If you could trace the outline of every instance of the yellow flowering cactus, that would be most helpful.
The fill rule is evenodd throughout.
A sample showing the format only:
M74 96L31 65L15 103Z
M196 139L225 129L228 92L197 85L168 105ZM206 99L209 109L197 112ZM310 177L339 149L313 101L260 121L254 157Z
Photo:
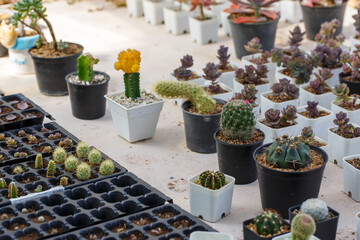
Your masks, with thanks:
M114 63L114 68L117 70L121 70L125 73L124 74L125 94L127 98L135 99L140 97L140 90L139 71L141 58L140 57L140 52L136 50L134 50L128 49L127 51L123 51L118 54L118 61Z

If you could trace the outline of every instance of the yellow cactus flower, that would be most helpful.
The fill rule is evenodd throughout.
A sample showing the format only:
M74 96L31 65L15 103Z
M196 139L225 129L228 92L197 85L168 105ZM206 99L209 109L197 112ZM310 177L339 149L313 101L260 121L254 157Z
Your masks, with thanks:
M118 54L118 60L119 61L115 62L114 67L116 70L121 70L126 73L135 73L139 71L141 58L140 57L140 52L136 50L134 50L128 49L127 51L123 51Z

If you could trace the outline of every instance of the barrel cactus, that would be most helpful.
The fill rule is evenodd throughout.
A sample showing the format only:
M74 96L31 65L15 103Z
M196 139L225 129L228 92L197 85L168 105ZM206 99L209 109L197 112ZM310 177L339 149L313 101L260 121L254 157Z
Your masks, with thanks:
M43 159L41 154L37 154L36 156L35 163L35 168L38 169L42 169L43 167Z
M309 199L302 203L301 207L300 209L301 213L310 215L316 222L319 221L326 219L329 214L328 207L326 203L322 200L321 199L311 198L313 199Z
M92 148L89 153L88 156L89 164L94 165L99 165L101 163L102 157L101 152L98 150L94 148Z
M53 159L56 163L60 164L64 163L65 160L67 156L67 153L65 149L61 147L58 147L54 150L53 155Z
M312 234L314 234L316 229L316 226L315 222L310 215L304 214L297 214L292 221L291 226L291 240L309 240Z
M312 154L310 148L307 144L302 142L296 137L292 139L285 135L281 139L277 138L268 148L266 152L266 160L269 164L280 168L295 169L295 170L306 166L311 163L312 159Z
M49 177L54 177L56 173L56 165L54 161L52 160L50 160L47 167L47 171L46 176Z
M8 197L9 199L13 198L17 198L18 196L18 190L15 182L11 182L9 185L8 190Z
M78 166L76 170L76 175L79 180L84 181L89 180L91 177L91 170L90 166L86 163L82 163L79 165Z
M255 118L253 113L253 109L250 104L244 101L240 100L234 100L227 103L223 108L221 116L220 126L223 134L226 138L230 139L234 139L245 140L251 137L254 131L255 122Z
M207 171L202 172L199 177L199 182L201 186L214 190L219 189L224 186L226 185L225 175L219 171L214 172L214 171L207 170Z
M4 178L0 178L0 189L5 189L7 186L6 182Z
M268 210L261 213L257 216L254 219L254 223L256 230L259 235L274 235L279 232L282 225L282 222L281 217L274 211Z
M61 177L59 183L59 185L65 186L69 185L69 180L68 182L69 178L67 177Z
M77 167L80 163L77 157L76 157L72 155L66 158L68 159L65 160L65 164L64 164L66 171L71 172L72 172L76 171Z
M81 141L81 142L78 143L76 147L76 153L78 158L87 158L89 153L90 149L87 143Z
M113 173L114 173L115 169L114 162L110 159L106 159L108 160L103 161L100 166L99 169L99 173L103 175L109 175Z
M14 167L12 172L14 173L12 174L21 174L25 171L23 167L19 165L18 165Z

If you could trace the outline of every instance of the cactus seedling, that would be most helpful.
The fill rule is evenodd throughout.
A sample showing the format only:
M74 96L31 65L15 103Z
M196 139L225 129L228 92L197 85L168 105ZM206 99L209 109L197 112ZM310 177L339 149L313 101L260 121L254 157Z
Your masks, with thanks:
M99 173L103 175L109 175L113 173L114 173L115 169L115 167L113 161L109 159L108 159L104 161L103 161L100 166L99 169Z
M56 173L56 165L54 161L52 160L50 160L47 167L47 177L54 177Z
M76 170L76 175L79 180L84 181L89 180L91 177L91 170L90 166L86 163L82 163L79 165L78 166Z
M22 208L21 212L26 214L27 213L30 211L26 208Z
M37 220L39 221L37 222L45 222L45 218L43 216L39 216Z
M60 185L65 186L69 185L69 181L68 183L69 178L67 177L61 177L59 183Z
M99 61L99 59L95 59L90 53L84 53L78 57L77 62L78 76L79 80L83 81L90 82L93 80L94 76L93 65L98 63Z
M282 222L281 217L274 211L268 210L263 212L254 218L254 224L256 228L257 233L260 235L274 235L281 231Z
M92 148L89 153L88 156L89 164L92 165L99 165L101 163L102 157L101 152L98 150L94 148Z
M81 141L81 142L78 143L76 147L76 154L78 158L87 158L89 153L90 149L87 143Z
M65 160L67 156L67 153L65 149L61 147L58 147L54 150L53 155L53 160L57 163L59 164L64 163Z
M5 189L7 186L6 182L4 178L0 178L0 189Z
M73 144L71 139L67 138L64 139L59 142L59 147L67 148L68 147L73 145L71 144Z
M313 199L309 199L302 203L302 204L300 209L301 213L310 215L316 222L319 221L326 219L329 214L328 206L327 205L324 201L320 199L312 198Z
M23 167L19 165L18 165L14 167L12 173L15 174L21 174L25 171Z
M68 157L67 158L65 161L65 165L64 163L66 171L72 172L76 171L77 167L80 163L76 157L72 155Z
M199 177L199 181L200 185L206 188L208 188L212 190L216 190L226 185L225 175L219 171L214 172L214 171L207 170L207 171L202 172Z
M27 152L19 151L21 152L16 152L14 153L14 157L19 158L23 158L27 156L29 154Z
M44 146L43 151L42 149L42 153L51 153L52 149L52 147L50 146Z
M19 197L18 196L18 190L15 182L11 182L9 185L8 190L8 198L10 199Z
M294 240L309 240L312 234L314 234L316 229L316 225L315 222L310 215L304 214L297 214L292 221L291 228L291 239Z
M39 184L35 189L34 192L37 193L43 191L43 186Z
M41 154L37 154L36 156L35 163L35 168L38 169L42 169L43 167L43 159Z

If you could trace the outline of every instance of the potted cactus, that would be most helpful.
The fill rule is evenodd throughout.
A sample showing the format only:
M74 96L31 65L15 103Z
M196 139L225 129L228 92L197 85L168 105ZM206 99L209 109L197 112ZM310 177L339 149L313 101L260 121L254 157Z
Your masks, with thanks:
M353 199L358 202L360 202L360 189L358 184L358 180L360 176L360 154L357 153L357 154L344 157L343 160L343 173L344 193L346 194ZM360 224L358 223L359 219L357 219L357 224ZM357 218L359 218L358 215ZM360 230L359 227L358 230Z
M345 62L343 66L342 71L339 75L340 81L340 83L345 83L349 87L350 93L351 94L360 94L360 55L357 53L351 54L347 62Z
M351 37L351 45L350 52L357 50L357 45L360 45L360 9L358 9L356 14L352 16L355 21L353 25L354 25L356 30L356 34L355 35Z
M323 200L314 198L313 199L309 199L304 202L300 205L294 206L289 209L289 219L291 223L292 221L297 214L307 214L311 216L315 222L316 226L316 230L314 235L320 239L336 240L336 235L338 222L340 215L337 211L327 206L327 205Z
M153 87L156 94L165 98L177 98L179 97L187 100L182 105L186 142L187 147L192 151L202 153L216 153L216 144L213 135L218 130L222 106L225 102L221 100L215 100L201 87L196 84L192 83L169 81L159 81Z
M108 85L110 78L106 73L93 70L93 65L98 63L99 59L95 59L90 53L85 53L80 56L77 60L77 66L78 70L77 72L69 73L65 78L67 84L70 97L71 104L73 116L80 119L84 119L88 120L100 118L105 115L106 101L104 97L107 93Z
M246 84L244 88L245 89L242 89L240 93L235 93L234 97L230 100L241 100L249 102L249 103L253 109L253 114L254 112L255 119L257 119L259 115L260 104L254 101L257 99L256 94L258 91L255 86L254 84Z
M179 3L178 6L170 6L164 7L163 11L166 31L172 34L177 35L184 34L189 32L189 19L190 13L187 9L183 9L183 0L178 0Z
M153 137L157 124L159 116L163 106L164 100L156 96L152 93L143 89L140 89L140 75L139 71L140 67L140 52L129 49L119 53L117 61L114 66L116 70L122 70L124 74L125 91L105 95L110 109L117 133L123 138L130 142L134 142Z
M256 181L257 175L255 163L252 158L253 151L263 143L265 137L263 132L255 128L256 122L252 107L249 102L238 100L232 100L224 106L221 114L220 129L214 135L216 142L217 153L219 166L220 171L235 178L235 184L247 184Z
M284 78L279 80L279 83L274 83L271 88L272 91L266 92L264 92L260 94L261 101L261 111L262 113L266 112L266 110L271 108L280 110L289 105L293 105L297 107L299 102L299 89L296 85L291 83L288 79Z
M142 2L143 6L144 16L147 23L154 25L159 25L164 23L164 8L167 7L171 6L172 2L171 1L161 0L143 0Z
M317 105L320 103L313 101L308 101L306 106L302 106L297 109L298 116L298 120L299 128L302 128L310 126L313 130L316 136L317 136L326 141L327 141L328 137L327 131L331 124L333 116L333 113L325 108Z
M189 194L190 206L190 212L197 217L201 217L205 220L211 222L215 222L226 216L230 213L235 179L230 176L217 171L216 172L207 170L188 179Z
M234 88L233 84L233 80L235 76L235 72L238 68L239 67L234 64L230 63L229 60L231 54L228 54L228 48L223 45L221 45L219 49L217 51L217 58L219 59L219 63L217 64L218 68L218 71L222 73L219 78L219 82L224 84L232 89Z
M277 212L273 210L265 210L259 214L254 218L249 219L244 221L243 224L244 239L248 240L263 240L272 239L276 236L280 236L290 231L290 224L283 220Z
M360 139L360 129L359 125L354 124L350 123L350 119L348 118L346 113L342 112L338 112L340 113L336 113L336 119L333 121L336 126L330 127L328 130L328 150L329 160L334 163L341 167L343 163L343 157L353 155L359 153Z
M328 159L326 152L319 148L314 146L310 146L305 142L300 141L299 137L289 138L287 134L281 137L277 137L273 143L267 144L255 150L253 155L257 168L261 200L263 209L273 209L279 212L284 218L288 218L288 211L289 207L299 204L310 198L314 198L318 197L324 170Z
M170 80L181 81L183 81L195 83L199 85L204 85L205 81L201 76L201 74L196 72L196 71L190 69L193 65L193 58L192 56L187 54L180 60L181 62L181 66L175 69L170 75Z
M309 127L304 127L301 131L301 135L298 137L300 141L307 143L308 145L312 145L320 148L327 152L328 145L327 141L324 140L315 135L311 126L307 126Z
M352 121L357 124L360 125L360 99L359 95L354 94L350 96L349 95L349 89L345 83L339 85L338 86L337 84L333 90L333 93L336 97L335 101L331 101L331 110L334 114L340 112L340 111L345 112Z

